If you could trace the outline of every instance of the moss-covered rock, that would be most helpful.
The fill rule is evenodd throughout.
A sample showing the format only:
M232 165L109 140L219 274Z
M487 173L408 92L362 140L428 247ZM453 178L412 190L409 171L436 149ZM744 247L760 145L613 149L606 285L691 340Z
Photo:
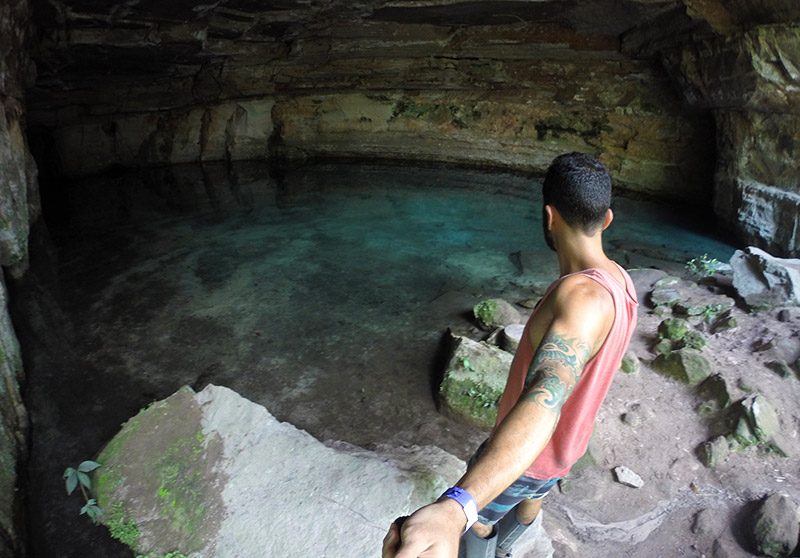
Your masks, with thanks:
M710 363L698 350L690 348L683 348L664 354L659 354L653 362L653 366L664 373L683 382L693 385L698 384L704 380L711 374L712 370Z
M658 327L658 336L663 339L666 338L674 341L681 340L690 331L690 325L685 319L679 318L667 318L660 323Z
M759 555L774 558L784 558L795 554L791 553L797 545L799 532L798 519L798 505L788 497L780 494L771 494L762 503L755 515L751 524L753 529L752 534Z
M621 364L621 370L626 373L631 374L637 374L640 370L641 365L640 361L638 357L634 352L628 351L623 357Z
M219 493L207 482L214 460L220 449L218 440L205 438L201 428L201 413L190 389L183 389L166 400L154 404L128 421L117 436L109 442L96 459L103 465L96 476L95 492L100 508L107 511L103 517L112 535L138 553L155 552L164 554L175 551L190 553L199 550L204 544L202 532L208 534L209 524L219 523L222 504ZM136 518L148 518L146 528L137 524Z
M490 331L496 328L502 328L508 325L519 323L521 319L520 313L513 305L502 299L495 298L482 301L475 305L473 312L476 319L480 327L485 330Z
M455 416L484 428L493 428L497 415L497 405L504 389L509 368L513 358L511 354L487 344L477 342L465 337L453 337L451 355L445 370L439 392L440 401L443 407Z

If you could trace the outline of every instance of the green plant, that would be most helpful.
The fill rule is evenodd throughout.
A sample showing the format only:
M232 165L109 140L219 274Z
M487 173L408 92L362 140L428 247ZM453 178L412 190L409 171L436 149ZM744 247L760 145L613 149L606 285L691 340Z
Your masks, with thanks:
M690 260L686 264L686 269L690 274L702 277L712 276L718 269L720 265L720 262L714 258L709 258L708 254L706 253L701 256Z
M97 502L94 498L90 498L91 484L91 479L88 474L101 466L101 464L90 460L86 460L79 464L77 468L69 467L64 471L63 477L65 480L67 494L71 495L74 491L76 487L79 487L86 503L80 510L80 515L87 514L96 525L99 518L103 513Z

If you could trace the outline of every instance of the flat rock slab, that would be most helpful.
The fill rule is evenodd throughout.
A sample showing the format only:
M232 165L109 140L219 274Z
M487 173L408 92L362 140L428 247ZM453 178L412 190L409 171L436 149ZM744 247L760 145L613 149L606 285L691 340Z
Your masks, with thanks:
M96 476L97 496L111 530L125 535L137 554L178 552L201 557L262 556L303 557L377 556L390 522L434 500L464 472L464 462L436 447L393 449L375 453L341 443L324 444L302 430L276 420L265 408L249 401L227 388L210 385L198 394L186 387L131 419L97 458L103 465Z

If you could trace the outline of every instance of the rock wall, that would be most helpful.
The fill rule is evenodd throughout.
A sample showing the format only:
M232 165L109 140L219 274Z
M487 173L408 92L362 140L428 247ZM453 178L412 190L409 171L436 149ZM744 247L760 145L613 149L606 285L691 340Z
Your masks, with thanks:
M800 255L800 173L797 162L800 151L800 15L800 5L790 0L773 0L756 6L743 0L735 2L695 2L699 10L682 17L675 15L629 35L623 42L623 49L631 53L657 55L680 87L685 102L691 106L712 111L716 122L717 164L714 181L714 210L724 226L736 233L743 242L757 245L783 257ZM701 20L700 26L688 16Z
M283 155L293 158L328 156L424 160L543 171L555 155L574 149L601 155L620 187L671 198L710 203L714 145L712 120L685 111L661 67L649 60L636 61L619 54L616 29L580 32L557 19L533 23L531 14L480 17L480 2L459 14L443 13L441 5L413 10L382 8L380 3L331 4L330 13L309 6L255 11L212 10L190 21L157 21L165 15L131 9L115 28L107 25L107 14L64 1L40 64L40 80L30 93L31 125L54 139L54 152L65 175L99 173L116 165L134 166L267 157L269 137L282 139Z
M20 387L23 377L21 350L8 313L9 301L6 278L23 275L26 268L29 225L39 216L36 168L26 144L24 129L24 88L31 85L32 71L26 54L29 40L28 22L30 14L27 0L12 0L0 6L0 267L0 377L0 556L23 556L24 542L19 485L19 466L24 460L27 442L27 414L21 398Z

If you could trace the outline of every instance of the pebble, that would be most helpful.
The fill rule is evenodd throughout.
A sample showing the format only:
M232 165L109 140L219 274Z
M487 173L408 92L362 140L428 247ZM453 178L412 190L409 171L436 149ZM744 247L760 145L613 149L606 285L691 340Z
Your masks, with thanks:
M614 468L614 472L617 482L621 483L621 484L635 488L641 488L644 484L644 482L640 476L624 465L622 466L618 466Z

